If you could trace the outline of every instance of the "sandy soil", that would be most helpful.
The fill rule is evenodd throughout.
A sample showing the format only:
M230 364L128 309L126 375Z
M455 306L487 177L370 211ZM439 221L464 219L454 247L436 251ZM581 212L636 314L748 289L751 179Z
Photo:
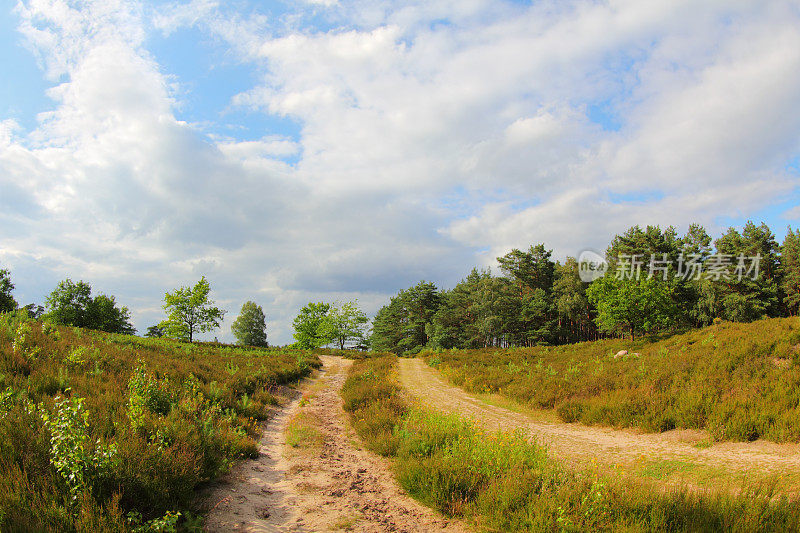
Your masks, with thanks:
M769 480L777 483L780 490L795 493L800 492L800 444L777 444L765 441L746 443L710 443L705 432L680 430L656 434L556 422L542 420L538 417L488 404L448 382L437 372L420 359L400 359L400 380L404 387L423 404L445 412L456 413L479 421L488 429L524 429L539 442L548 445L556 457L568 463L589 464L593 461L618 466L622 471L660 479L682 481L712 486L729 484L732 477L748 481Z
M258 459L242 463L206 497L210 511L206 520L206 530L213 532L234 531L257 532L290 531L339 531L392 532L467 531L461 522L445 519L412 499L399 487L394 479L389 461L361 448L358 438L346 420L339 395L350 361L335 357L323 357L324 368L318 377L305 385L306 398L311 398L301 406L299 394L267 424L261 440L261 454ZM313 430L319 438L318 445L294 448L286 443L286 426L299 413L303 413L305 423L313 424Z

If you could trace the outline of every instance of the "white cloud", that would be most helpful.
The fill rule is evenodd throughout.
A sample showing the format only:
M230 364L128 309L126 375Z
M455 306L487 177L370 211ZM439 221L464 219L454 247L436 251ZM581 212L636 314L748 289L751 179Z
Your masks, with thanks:
M17 7L22 32L51 82L55 110L40 117L38 129L26 134L0 116L0 263L12 265L17 285L38 299L62 277L86 278L132 307L140 329L158 320L162 292L207 274L231 321L245 299L261 301L270 319L271 340L289 341L291 316L308 300L358 298L372 313L394 292L423 278L450 284L477 262L487 264L510 248L544 241L562 257L587 247L602 248L610 236L635 223L686 224L697 219L713 229L721 217L746 216L798 188L797 176L785 171L786 162L800 152L800 15L790 3L632 1L514 4L490 2L350 3L298 7L279 17L260 14L254 8L206 0L144 7L136 2L31 0ZM149 31L169 36L185 26L209 33L226 56L251 65L259 81L232 100L232 106L291 118L301 125L298 138L268 131L249 139L207 136L177 117L181 96L172 92L175 81L147 48ZM588 109L602 103L620 126L617 131L591 121ZM332 30L312 26L320 16Z

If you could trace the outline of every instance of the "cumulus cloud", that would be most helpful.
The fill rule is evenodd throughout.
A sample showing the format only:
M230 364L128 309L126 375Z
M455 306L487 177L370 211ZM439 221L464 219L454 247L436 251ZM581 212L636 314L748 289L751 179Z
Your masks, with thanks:
M545 241L561 258L587 248L602 248L609 237L634 223L687 224L698 219L714 230L722 218L747 216L798 188L798 176L785 168L800 152L800 14L792 2L537 2L530 6L476 0L456 2L317 2L290 5L285 13L261 12L261 6L200 0L152 5L124 0L29 0L17 5L18 28L49 81L54 110L38 116L38 127L28 132L0 116L0 261L11 266L24 298L39 299L63 276L87 279L132 307L140 330L159 320L162 292L208 275L220 303L230 311L222 338L244 299L264 304L273 341L288 342L292 315L307 301L357 298L373 313L391 294L423 278L449 286L476 264L487 265L510 248ZM229 109L295 121L297 133L266 130L255 136L207 134L180 118L181 99L192 85L166 69L150 45L152 35L175 36L184 27L199 31L222 57L251 69L253 83L231 99ZM211 113L203 119L211 125L221 118ZM600 107L607 120L592 115Z

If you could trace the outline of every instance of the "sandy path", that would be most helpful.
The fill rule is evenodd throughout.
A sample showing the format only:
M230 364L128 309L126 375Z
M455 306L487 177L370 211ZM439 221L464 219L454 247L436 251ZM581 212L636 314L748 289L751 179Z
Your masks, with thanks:
M347 422L339 394L351 362L337 357L322 357L324 365L316 383L307 383L304 389L311 398L307 405L301 406L298 397L267 424L261 442L261 455L257 460L245 462L236 469L211 497L218 503L206 519L206 529L213 532L232 531L262 532L283 531L339 531L392 532L466 531L461 523L443 518L411 498L399 487L394 479L389 461L361 448L358 438ZM305 421L311 421L321 443L305 448L293 448L287 444L285 429L294 416L301 412Z
M732 473L750 480L768 478L778 480L781 490L795 492L800 490L800 444L777 444L764 441L749 443L719 443L703 448L694 445L705 436L703 432L678 430L657 434L573 424L548 422L500 407L487 404L448 382L420 359L399 359L400 379L404 387L422 403L445 412L457 413L480 421L489 429L508 429L521 428L537 438L540 443L547 444L557 457L568 462L584 464L594 460L608 464L616 464L630 473L656 461L674 461L666 466L677 470L670 473L669 468L649 477L668 478L674 473L676 478L692 479L696 482L730 482Z

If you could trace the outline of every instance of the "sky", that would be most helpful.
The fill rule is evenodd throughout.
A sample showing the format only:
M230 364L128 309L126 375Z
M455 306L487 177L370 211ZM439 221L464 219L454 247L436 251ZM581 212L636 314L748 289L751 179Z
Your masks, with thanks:
M530 2L468 0L419 2L310 0L303 2L226 1L0 0L0 268L9 268L19 303L41 302L62 278L83 279L129 308L140 332L163 319L163 293L207 276L216 302L228 312L221 328L203 337L231 341L230 325L247 299L264 307L270 343L291 343L291 320L307 301L357 301L371 315L393 295L423 279L449 289L475 267L493 267L496 256L543 241L561 259L587 249L604 250L611 237L635 224L675 225L681 233L698 221L714 236L749 219L767 222L779 238L800 223L800 1L562 0Z

